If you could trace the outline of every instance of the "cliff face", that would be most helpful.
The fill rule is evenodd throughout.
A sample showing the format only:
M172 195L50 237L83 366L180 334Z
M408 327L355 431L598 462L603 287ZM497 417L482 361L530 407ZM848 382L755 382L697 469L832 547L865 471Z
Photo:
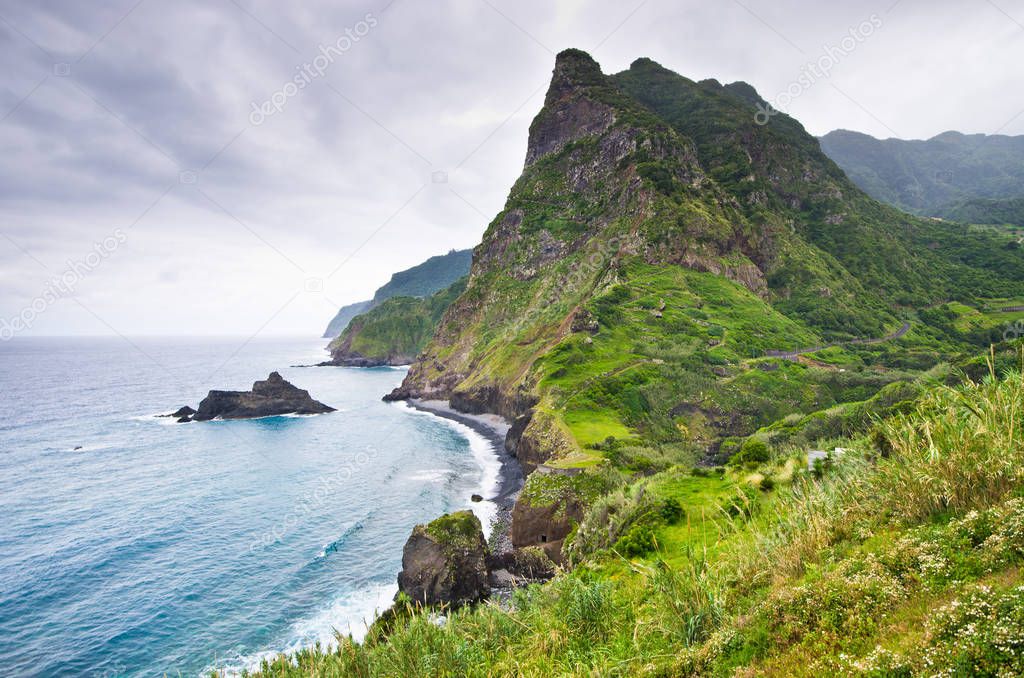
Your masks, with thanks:
M732 225L741 222L727 199L711 190L699 191L706 181L691 144L611 85L588 54L571 50L559 55L544 108L531 126L525 171L514 187L504 209L495 220L476 249L467 292L448 310L424 359L415 363L405 384L406 394L422 397L454 397L468 407L487 407L512 418L529 405L532 382L528 367L534 359L571 331L573 317L585 300L615 279L618 262L622 255L637 255L653 261L683 260L696 267L733 276L762 291L765 281L751 261L721 262L716 256L733 239L746 240ZM722 231L703 242L679 240L680 247L669 247L650 238L644 227L657 220L665 199L644 176L645 171L696 194L691 198Z
M841 390L780 369L777 375L751 368L750 361L771 351L858 337L880 337L899 324L900 307L920 307L970 294L1004 296L1009 286L1024 289L1024 266L1019 253L996 253L992 242L882 206L856 189L797 122L780 113L765 127L754 121L760 99L749 85L691 81L643 59L623 73L607 77L586 53L570 49L558 56L545 104L531 126L524 170L476 249L466 290L446 309L433 336L392 398L445 398L460 410L497 412L515 421L508 443L528 471L543 465L546 473L530 475L512 527L517 544L560 542L595 490L589 468L625 463L617 440L703 452L717 450L723 438L747 434L802 407L825 407L843 397Z

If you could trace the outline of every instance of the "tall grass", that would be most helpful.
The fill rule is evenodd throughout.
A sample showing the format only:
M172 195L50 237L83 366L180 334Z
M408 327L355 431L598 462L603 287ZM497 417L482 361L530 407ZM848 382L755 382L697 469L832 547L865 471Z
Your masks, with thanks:
M883 502L876 502L897 520L912 523L944 511L958 512L997 502L1024 480L1024 428L1024 373L1015 369L999 379L992 373L980 383L969 382L961 386L939 388L919 403L916 413L896 417L880 424L881 431L893 451L882 472L872 475L872 489Z
M956 386L937 386L923 396L912 411L876 423L887 456L875 460L877 451L848 454L831 475L818 482L796 483L790 496L770 507L771 516L752 525L749 548L735 551L738 576L747 586L764 584L766 579L799 575L808 561L825 546L859 532L869 531L884 523L891 526L916 524L942 513L960 514L967 510L997 503L1024 483L1024 372L1016 368L997 378L990 359L990 373L979 382L968 379Z

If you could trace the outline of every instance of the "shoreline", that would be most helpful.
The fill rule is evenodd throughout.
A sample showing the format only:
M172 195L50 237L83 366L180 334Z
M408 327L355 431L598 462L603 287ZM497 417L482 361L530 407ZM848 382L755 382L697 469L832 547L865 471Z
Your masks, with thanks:
M494 414L472 414L460 412L451 407L448 401L410 399L403 402L413 409L457 422L469 427L482 436L489 442L500 465L497 487L493 497L484 497L485 501L493 502L498 509L492 521L492 538L493 550L497 553L511 551L510 531L511 527L511 514L517 498L525 482L525 478L522 468L517 459L505 449L505 439L511 426L504 418Z

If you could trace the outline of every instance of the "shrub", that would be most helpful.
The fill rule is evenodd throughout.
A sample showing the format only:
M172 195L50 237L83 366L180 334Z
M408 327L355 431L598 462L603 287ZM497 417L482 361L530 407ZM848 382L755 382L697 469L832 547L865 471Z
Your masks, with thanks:
M927 637L929 646L925 653L924 662L933 672L937 668L947 669L949 675L973 675L996 676L1024 674L1024 644L1019 640L1024 634L1024 585L1001 593L987 586L977 586L960 599L941 609L930 622Z
M738 453L730 459L730 463L734 465L757 464L769 461L770 457L770 448L766 442L758 438L750 438L742 444Z
M642 523L638 523L633 525L616 543L616 549L622 554L627 557L637 557L642 556L654 550L656 546L654 532L650 525Z
M685 515L685 511L679 502L673 498L668 498L662 502L660 509L660 514L662 518L667 524L672 525L677 524Z
M760 480L759 486L761 490L767 492L773 490L775 486L775 482L771 477L765 476Z

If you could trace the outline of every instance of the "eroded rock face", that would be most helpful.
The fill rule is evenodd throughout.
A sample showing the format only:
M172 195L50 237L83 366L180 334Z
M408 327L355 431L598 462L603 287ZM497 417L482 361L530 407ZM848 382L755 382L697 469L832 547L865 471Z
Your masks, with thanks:
M470 511L461 511L437 519L428 524L415 527L403 550L402 570L398 578L399 591L409 596L414 602L428 606L447 605L455 607L479 601L490 594L489 575L487 565L487 547L479 519Z
M563 563L562 547L574 524L581 522L588 499L577 491L573 479L578 473L541 466L529 478L512 511L511 542L516 549L539 547L555 563Z
M541 157L559 151L572 141L604 132L614 122L615 114L611 107L581 95L581 87L602 82L604 76L599 67L588 54L572 50L568 50L559 55L542 114L538 116L531 127L531 142L528 148L526 163L527 167L537 162Z
M300 389L288 382L277 372L272 372L266 380L255 382L251 391L225 391L211 390L208 395L200 404L192 419L196 421L207 421L218 417L224 419L240 419L289 414L319 414L335 411L333 408L314 400L306 390Z

